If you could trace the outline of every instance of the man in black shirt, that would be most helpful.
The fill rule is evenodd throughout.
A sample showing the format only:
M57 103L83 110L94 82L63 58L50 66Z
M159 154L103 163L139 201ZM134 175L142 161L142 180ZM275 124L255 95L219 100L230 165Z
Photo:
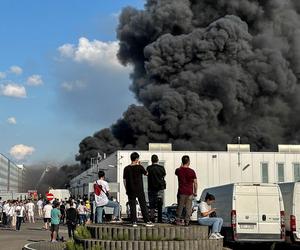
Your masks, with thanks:
M132 223L133 227L137 227L136 201L136 197L138 199L142 214L147 227L153 226L149 219L148 210L146 204L143 183L143 175L147 175L147 172L144 167L140 164L139 159L139 155L137 152L133 152L130 157L132 163L125 168L123 173L123 177L126 193L128 196L128 200L130 208L131 218Z
M164 189L166 189L166 183L164 179L166 175L166 173L164 167L158 164L159 160L157 155L152 155L151 159L152 163L152 165L148 166L147 170L148 174L148 194L150 206L150 219L153 223L155 219L155 209L159 210L158 211L158 223L162 223L162 210L164 198Z
M74 236L74 231L75 231L78 218L78 214L76 208L75 210L74 205L72 201L70 201L69 207L66 211L66 220L68 231L69 238L75 237Z

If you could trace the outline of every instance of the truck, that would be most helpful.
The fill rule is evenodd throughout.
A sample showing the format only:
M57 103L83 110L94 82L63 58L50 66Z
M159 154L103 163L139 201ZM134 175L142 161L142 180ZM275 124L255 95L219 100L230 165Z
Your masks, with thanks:
M288 242L294 242L292 243L300 242L300 182L289 182L287 183L280 183L279 185L283 196L283 200L285 209L285 213L286 237Z
M284 207L281 191L278 184L252 183L234 183L205 189L204 189L201 195L201 200L204 200L207 193L214 195L216 200L215 204L212 206L216 208L217 216L223 218L224 221L222 233L225 237L225 241L232 242L285 242Z

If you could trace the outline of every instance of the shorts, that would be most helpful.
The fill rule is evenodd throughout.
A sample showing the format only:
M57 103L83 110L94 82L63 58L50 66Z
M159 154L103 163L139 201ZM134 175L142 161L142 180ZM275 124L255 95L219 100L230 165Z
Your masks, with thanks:
M154 209L158 207L158 202L159 200L162 204L164 200L164 190L161 190L156 192L150 191L148 193L149 201L149 205L150 209Z
M46 222L51 223L51 218L44 218L44 223L48 223Z
M59 229L59 225L57 224L51 224L51 232L55 232L58 233Z
M34 212L32 211L28 211L28 216L34 216Z

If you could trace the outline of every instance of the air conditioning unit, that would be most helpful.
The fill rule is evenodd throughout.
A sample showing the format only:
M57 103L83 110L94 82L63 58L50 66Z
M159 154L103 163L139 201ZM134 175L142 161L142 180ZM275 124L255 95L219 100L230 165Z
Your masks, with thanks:
M172 151L172 144L170 143L149 143L149 151Z
M250 144L227 144L227 151L230 152L250 152Z
M282 144L278 145L278 152L285 153L300 153L300 145L291 145L285 144Z

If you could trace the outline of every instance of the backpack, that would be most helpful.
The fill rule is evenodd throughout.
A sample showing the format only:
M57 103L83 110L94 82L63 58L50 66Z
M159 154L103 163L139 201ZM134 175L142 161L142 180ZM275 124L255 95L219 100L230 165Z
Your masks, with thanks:
M105 193L103 189L101 184L100 186L97 182L97 180L94 184L94 191L95 195L100 196L102 191L104 193L107 195L106 192Z

